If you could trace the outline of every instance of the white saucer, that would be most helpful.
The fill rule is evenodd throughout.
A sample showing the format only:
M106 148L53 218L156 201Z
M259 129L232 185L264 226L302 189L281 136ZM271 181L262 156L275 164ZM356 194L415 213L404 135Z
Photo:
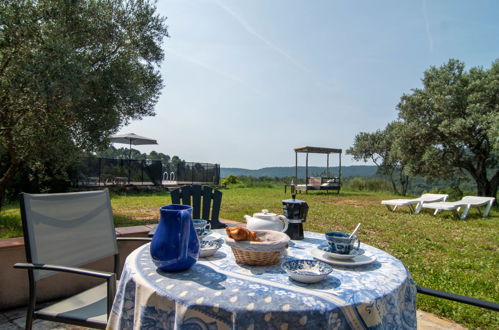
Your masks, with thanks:
M332 265L341 266L358 266L370 264L376 261L376 256L369 254L365 254L357 256L351 259L339 260L335 259L331 259L326 256L326 252L322 251L317 248L314 248L309 251L314 258Z
M323 247L328 247L326 246L319 246L318 249L319 250L323 253L324 253L324 256L330 259L342 260L351 259L355 258L355 257L363 255L366 252L362 249L355 249L350 252L350 254L340 254L324 250Z

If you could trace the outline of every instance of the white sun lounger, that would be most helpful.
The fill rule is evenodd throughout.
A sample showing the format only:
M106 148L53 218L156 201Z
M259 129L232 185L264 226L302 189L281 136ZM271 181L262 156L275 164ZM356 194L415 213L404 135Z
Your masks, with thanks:
M495 198L491 197L465 196L460 201L450 202L424 203L422 207L427 208L435 209L434 215L438 214L441 211L456 211L456 212L460 219L465 219L471 207L476 207L481 212L483 217L487 217L494 202ZM480 206L486 206L482 213Z
M445 202L449 195L446 194L422 194L421 197L413 199L401 199L385 200L381 201L381 205L386 205L390 211L394 211L400 206L408 206L413 213L418 214L421 210L423 203L430 203L443 201ZM412 206L416 203L416 207Z

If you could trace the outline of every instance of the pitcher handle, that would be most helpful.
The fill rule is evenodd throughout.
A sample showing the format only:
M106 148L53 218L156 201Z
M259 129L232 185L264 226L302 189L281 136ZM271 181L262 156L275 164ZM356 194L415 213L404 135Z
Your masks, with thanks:
M191 223L192 222L190 212L187 210L181 210L180 213L181 227L183 231L183 236L182 234L181 238L180 259L184 259L187 258L189 246L190 233L190 229Z
M278 215L278 218L283 221L284 227L282 231L280 232L286 232L286 231L288 228L289 221L286 217L282 215Z

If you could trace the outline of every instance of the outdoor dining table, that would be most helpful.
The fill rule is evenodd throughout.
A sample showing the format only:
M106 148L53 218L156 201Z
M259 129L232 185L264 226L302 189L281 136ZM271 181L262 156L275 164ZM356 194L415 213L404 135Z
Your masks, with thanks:
M416 329L416 290L413 280L402 262L384 251L361 243L363 249L378 259L372 264L354 267L343 267L333 266L334 270L325 280L312 285L293 281L281 268L280 263L272 266L247 266L236 263L230 247L224 244L214 256L200 259L193 267L186 271L169 273L157 270L151 259L149 243L133 251L126 260L108 323L108 328L117 329L349 329ZM283 259L312 259L309 250L325 242L324 234L305 232L305 239L291 242Z

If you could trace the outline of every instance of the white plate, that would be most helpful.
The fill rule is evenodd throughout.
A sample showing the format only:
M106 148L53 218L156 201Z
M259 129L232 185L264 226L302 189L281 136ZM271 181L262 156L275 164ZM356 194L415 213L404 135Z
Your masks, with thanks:
M325 256L326 253L322 251L317 248L314 248L309 251L314 258L332 265L341 266L357 266L366 265L372 263L376 260L376 256L369 254L365 254L358 256L354 257L353 259L341 260L330 259Z
M350 254L340 254L327 251L324 250L320 247L317 249L322 252L326 258L339 260L352 259L362 255L366 252L362 249L355 249L350 252Z

